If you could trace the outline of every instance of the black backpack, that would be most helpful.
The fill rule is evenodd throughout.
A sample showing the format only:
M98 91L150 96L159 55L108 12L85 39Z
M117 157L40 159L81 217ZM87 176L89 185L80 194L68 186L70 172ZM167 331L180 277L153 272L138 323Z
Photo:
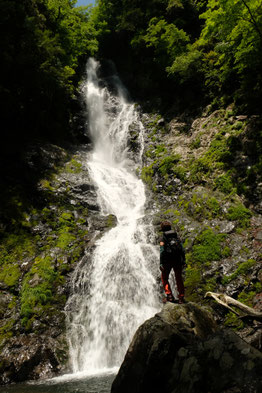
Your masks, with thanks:
M174 230L168 230L170 231L166 231L163 233L164 243L164 249L167 257L170 258L179 258L183 257L184 251L181 242L177 236L176 232L172 231Z

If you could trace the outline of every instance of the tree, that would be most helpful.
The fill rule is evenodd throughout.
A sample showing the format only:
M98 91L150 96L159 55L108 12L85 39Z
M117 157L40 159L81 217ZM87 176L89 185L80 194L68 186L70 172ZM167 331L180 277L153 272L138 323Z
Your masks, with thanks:
M229 90L233 91L233 98L242 102L249 101L254 105L261 97L262 77L262 4L261 0L209 0L207 11L200 17L205 20L205 24L198 42L198 47L203 50L206 64L206 80L207 86L211 81L216 78L217 90L228 97L231 94ZM210 64L210 58L214 59Z
M68 128L70 113L70 103L80 78L78 71L83 59L88 55L93 55L98 49L97 32L91 20L89 8L85 7L74 8L76 0L27 0L20 2L13 0L1 0L1 29L0 40L3 59L1 63L0 82L1 102L4 116L3 121L6 125L3 131L5 139L14 145L15 140L19 148L21 140L29 140L33 137L60 138ZM3 150L6 150L3 143Z
M169 24L163 19L152 18L147 29L147 34L143 38L146 43L147 47L153 47L155 52L156 60L158 62L165 68L170 65L174 62L177 56L181 55L181 53L185 52L186 46L190 40L188 36L182 29L178 29L175 24Z

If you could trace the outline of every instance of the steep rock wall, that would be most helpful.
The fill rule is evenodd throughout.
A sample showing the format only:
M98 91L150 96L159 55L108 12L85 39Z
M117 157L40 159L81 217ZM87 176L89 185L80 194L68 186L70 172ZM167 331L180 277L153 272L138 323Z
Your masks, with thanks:
M88 146L82 146L81 150L68 151L53 145L34 145L24 158L24 164L27 168L26 173L30 173L35 182L34 186L30 184L29 193L24 192L26 185L23 178L19 186L11 188L6 198L6 204L2 206L1 219L0 312L1 319L0 326L0 383L6 383L50 377L68 369L68 345L66 336L65 305L70 292L70 283L71 275L77 262L88 263L91 255L94 242L105 231L115 225L115 216L100 217L96 191L90 180L86 164L88 153Z
M209 106L197 117L186 114L174 118L171 111L165 116L155 113L144 114L142 117L145 128L144 166L141 172L141 177L148 186L149 207L148 212L152 214L152 205L156 211L154 220L157 233L160 229L159 225L162 220L169 219L185 244L187 265L185 273L186 299L213 307L218 322L238 330L238 334L261 350L261 328L258 322L245 323L235 315L217 305L212 301L204 299L206 291L223 292L249 305L261 310L262 285L262 268L261 261L262 239L261 226L262 222L261 207L262 200L260 163L262 142L261 138L262 122L259 116L243 116L235 113L230 107L225 110L211 111Z

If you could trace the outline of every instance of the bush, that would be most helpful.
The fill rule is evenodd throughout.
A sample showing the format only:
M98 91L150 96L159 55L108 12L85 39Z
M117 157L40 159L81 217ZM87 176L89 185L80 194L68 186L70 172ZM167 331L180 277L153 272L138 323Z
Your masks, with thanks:
M215 180L215 187L222 192L226 194L230 194L231 192L235 190L234 188L230 174L227 171L227 173L220 176Z
M222 241L226 238L224 234L215 234L212 230L208 228L201 233L196 239L196 243L192 249L192 260L198 264L205 264L212 261L220 260L222 256L221 245Z
M154 174L153 166L151 164L150 166L144 167L142 168L141 175L141 179L147 184L151 184L152 182L152 178Z
M246 208L241 204L236 204L238 205L233 206L228 209L228 212L226 218L231 221L238 221L239 226L242 228L246 228L250 226L250 219L252 216L252 214L250 210Z
M176 155L165 156L160 162L159 161L158 168L162 175L170 174L174 166L174 164L178 162L180 158L180 156Z

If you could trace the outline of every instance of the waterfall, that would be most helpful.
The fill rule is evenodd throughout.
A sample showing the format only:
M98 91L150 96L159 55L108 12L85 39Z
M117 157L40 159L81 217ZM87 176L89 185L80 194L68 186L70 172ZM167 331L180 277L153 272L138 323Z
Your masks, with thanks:
M139 325L159 311L160 307L157 280L156 282L158 251L148 240L152 228L145 219L144 207L146 200L144 185L135 174L135 167L141 164L143 144L143 127L133 104L128 102L126 91L118 78L114 77L113 90L97 77L99 65L94 59L89 59L87 67L87 79L85 93L89 119L89 129L94 146L87 163L90 175L97 189L98 199L102 215L114 214L117 218L117 226L108 231L96 242L90 263L80 263L74 272L71 295L68 302L68 334L73 372L97 372L120 366L133 335ZM136 162L128 154L128 138L130 126L135 124L139 133L138 137L140 148L136 155Z

